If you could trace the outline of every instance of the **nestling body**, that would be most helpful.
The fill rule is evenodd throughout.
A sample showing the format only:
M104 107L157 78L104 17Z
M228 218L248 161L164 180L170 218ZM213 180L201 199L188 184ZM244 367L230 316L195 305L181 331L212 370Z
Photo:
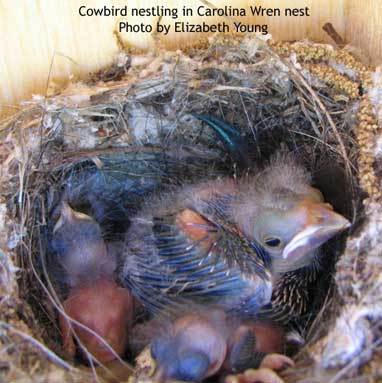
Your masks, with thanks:
M253 315L270 302L272 293L276 296L274 303L284 309L282 300L293 303L291 308L286 310L290 316L294 311L299 313L300 307L293 307L294 298L282 299L272 287L283 286L283 275L293 280L289 274L301 270L314 271L319 263L319 247L337 233L349 226L349 222L324 201L320 191L312 187L310 176L295 160L291 154L275 156L266 167L252 177L215 179L184 187L151 200L134 219L127 233L119 276L150 311L155 312L171 307L176 308L177 302L187 300L191 302L216 304L227 310ZM300 294L292 285L288 291L294 293L297 298ZM272 307L276 312L280 307ZM303 283L299 288L304 289Z
M278 326L268 323L249 321L243 322L238 319L229 318L224 311L207 307L193 308L192 313L184 314L162 327L162 331L158 330L158 325L147 323L146 328L155 325L156 329L150 329L158 333L151 342L151 353L156 362L156 368L155 379L166 381L166 379L174 379L188 381L200 381L217 374L223 376L229 373L239 373L251 368L259 368L264 362L269 367L278 370L294 363L283 354L285 339L283 330Z
M76 342L84 357L88 357L87 352L100 363L109 361L124 353L127 345L129 330L133 319L134 307L134 298L128 290L118 286L114 279L115 259L108 253L99 225L91 217L73 210L67 203L63 202L60 217L53 231L52 246L55 251L55 258L63 270L63 279L68 287L69 292L63 303L64 313L59 312L59 322L62 334L64 348L70 355L74 356L76 352Z

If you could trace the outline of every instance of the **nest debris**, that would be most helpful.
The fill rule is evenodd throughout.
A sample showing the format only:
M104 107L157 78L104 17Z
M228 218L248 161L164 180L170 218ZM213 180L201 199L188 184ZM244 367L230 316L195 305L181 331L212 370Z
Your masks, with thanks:
M343 239L333 251L338 262L329 266L335 278L323 278L321 288L329 287L330 294L318 299L321 311L307 333L307 344L296 357L297 367L285 373L284 378L292 382L348 381L349 377L361 382L380 378L382 374L377 361L381 359L381 330L377 323L382 315L382 283L381 161L376 153L381 135L381 123L378 118L379 99L374 97L376 86L372 70L357 60L346 50L308 42L266 42L254 36L248 36L242 40L217 36L205 48L189 48L187 53L161 51L151 54L126 55L121 71L111 68L90 77L87 82L72 84L61 93L50 97L39 97L25 103L18 114L0 123L1 184L0 225L6 236L1 241L0 266L0 338L1 350L0 375L7 381L89 381L100 371L99 379L107 378L98 367L90 371L72 365L61 352L53 305L39 266L39 257L45 245L40 234L49 219L52 190L62 187L67 171L84 158L92 158L95 163L99 154L150 144L165 146L168 142L210 146L216 145L213 134L189 116L190 112L216 115L239 127L252 138L251 151L256 159L266 159L282 144L297 154L311 171L328 199L338 211L352 218L354 228L345 245Z

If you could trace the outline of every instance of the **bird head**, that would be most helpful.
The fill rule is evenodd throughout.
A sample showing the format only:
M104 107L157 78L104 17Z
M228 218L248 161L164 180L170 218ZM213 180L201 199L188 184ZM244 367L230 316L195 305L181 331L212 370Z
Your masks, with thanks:
M209 314L199 312L182 316L175 321L167 333L154 339L151 345L151 353L157 364L156 379L165 381L170 378L178 380L199 382L210 376L214 375L222 366L226 356L227 348L227 336L225 327L221 322L225 320L220 313L216 314L213 310L207 313Z
M54 227L51 244L57 258L58 263L62 266L66 274L66 278L71 286L90 279L96 280L100 275L111 275L115 268L115 261L112 256L108 256L106 244L103 239L101 227L92 217L72 209L69 204L63 201L61 205L60 215Z
M290 155L279 155L271 161L268 167L247 183L241 192L235 215L236 222L246 235L255 240L266 249L272 258L275 271L285 272L300 268L311 263L316 251L321 245L341 231L350 226L349 221L341 215L335 212L330 204L325 202L322 193L317 189L310 186L311 181L309 175L302 167L298 166Z
M200 382L205 378L210 366L210 360L207 354L202 351L187 347L179 348L180 345L178 340L171 340L163 338L158 338L151 344L151 351L152 357L157 361L156 378L157 381L166 381L170 378L182 381L187 381Z

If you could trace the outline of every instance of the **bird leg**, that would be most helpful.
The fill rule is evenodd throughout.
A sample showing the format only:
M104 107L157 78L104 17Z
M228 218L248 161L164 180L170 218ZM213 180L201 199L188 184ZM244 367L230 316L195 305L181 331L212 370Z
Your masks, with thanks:
M260 368L266 368L271 369L275 371L281 371L286 368L291 367L295 364L294 363L293 360L285 355L276 353L272 353L274 354L267 354L262 361L260 365Z
M266 368L261 368L259 369L254 369L246 370L244 373L235 375L230 375L225 378L224 383L285 383L273 370Z
M288 357L284 355L274 353L276 354L269 354L265 356L258 369L247 369L244 373L229 375L224 378L224 383L284 383L283 379L280 378L276 372L280 371L286 368L294 366L294 362Z

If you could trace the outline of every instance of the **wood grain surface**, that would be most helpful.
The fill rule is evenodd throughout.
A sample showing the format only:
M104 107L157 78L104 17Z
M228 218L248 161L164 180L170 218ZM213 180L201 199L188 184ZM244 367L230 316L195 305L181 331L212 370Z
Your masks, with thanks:
M339 34L362 51L374 64L382 62L382 0L287 0L283 1L269 0L250 1L246 0L170 0L165 3L158 0L111 0L107 1L99 0L0 0L0 82L0 114L7 114L17 110L17 102L29 98L34 94L47 94L47 88L61 87L71 78L80 78L112 62L123 45L149 49L160 39L168 48L176 48L194 44L201 36L195 33L170 33L166 36L143 33L118 32L119 21L128 21L131 25L143 22L154 26L159 22L164 25L184 21L192 24L204 21L208 23L241 21L252 24L268 24L269 32L277 39L294 40L307 38L316 41L332 42L329 36L321 28L327 22L331 22ZM170 16L160 18L155 16L135 17L81 17L79 13L80 6L101 8L104 5L118 7L127 5L130 13L131 7L148 8L155 6L177 7L180 11L183 6L194 8L194 17L180 17L175 20ZM293 17L255 17L249 16L245 18L203 17L196 15L198 6L210 6L219 8L232 6L246 8L248 16L250 6L303 8L308 7L311 16Z

